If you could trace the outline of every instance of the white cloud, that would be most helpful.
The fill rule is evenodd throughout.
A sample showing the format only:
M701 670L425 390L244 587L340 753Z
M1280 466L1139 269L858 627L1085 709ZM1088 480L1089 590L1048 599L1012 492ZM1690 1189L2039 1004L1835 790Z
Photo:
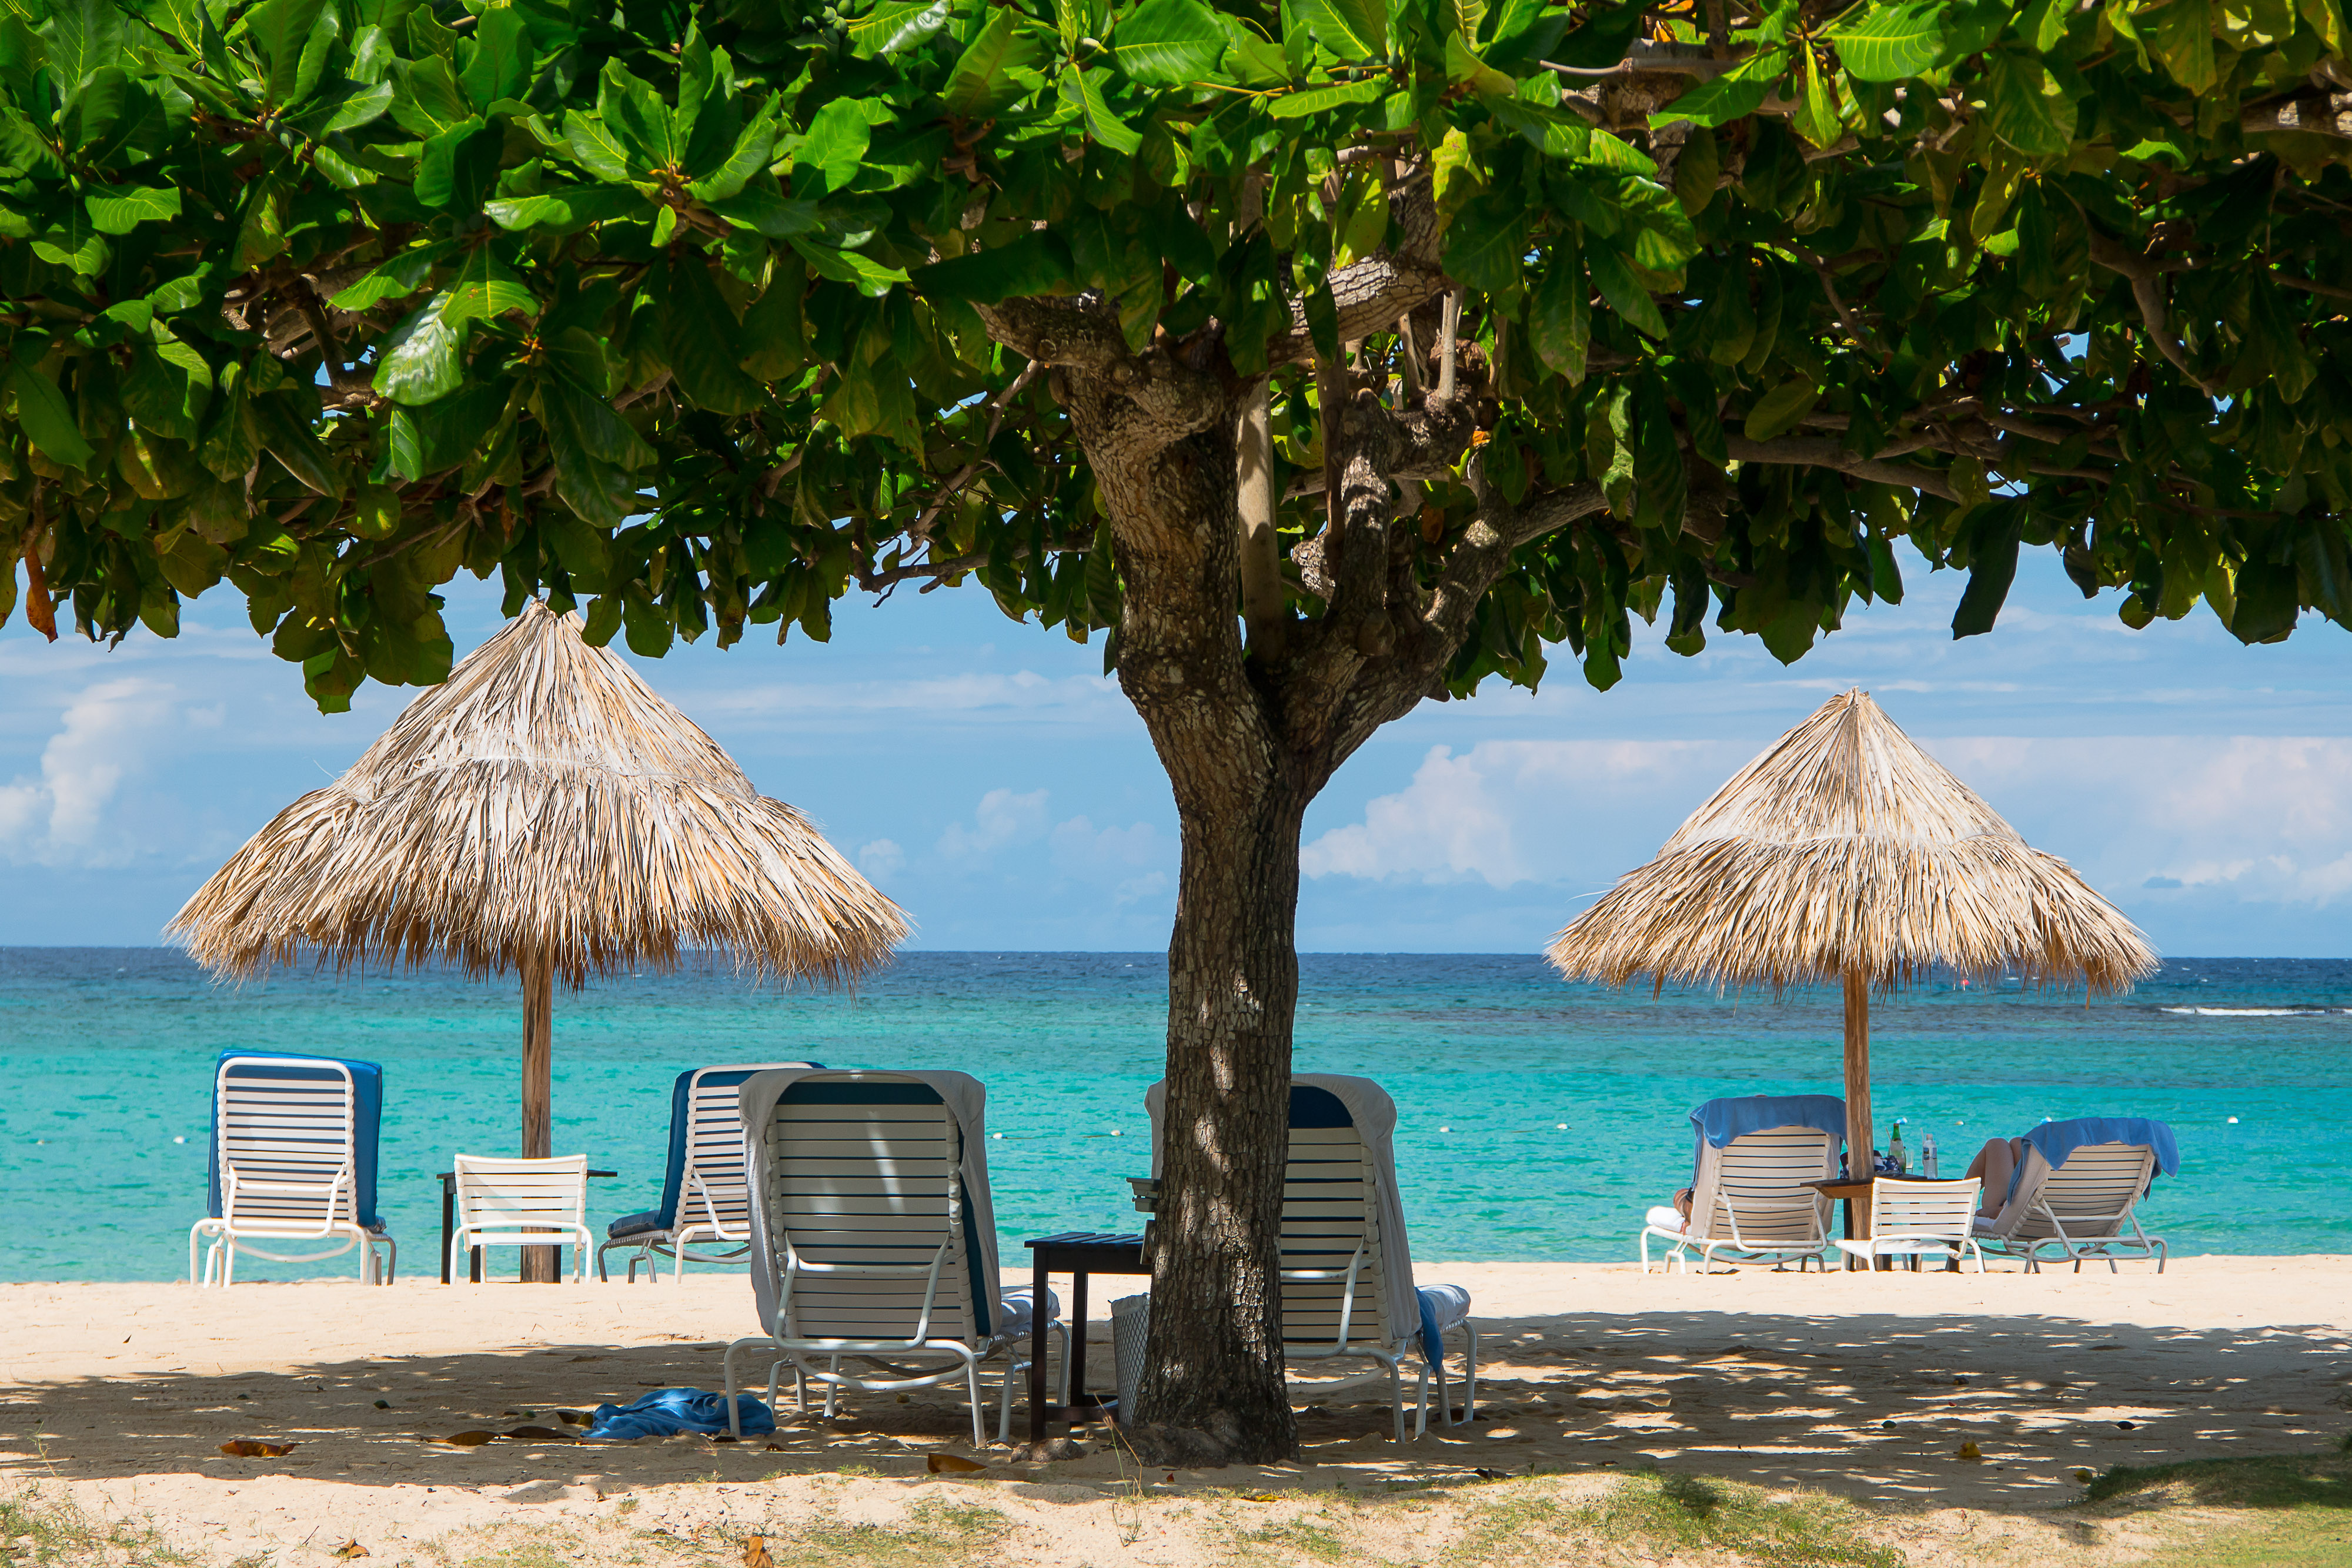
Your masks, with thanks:
M974 826L967 828L961 821L950 823L938 842L938 852L950 859L970 859L983 856L1004 845L1032 841L1045 831L1046 789L1020 794L1003 787L984 793L975 811Z
M1126 828L1096 829L1088 816L1080 815L1057 823L1050 837L1052 854L1057 869L1083 875L1110 870L1125 870L1174 858L1175 847L1162 839L1152 824L1139 822Z
M906 863L906 856L900 845L887 838L878 838L857 849L855 858L861 872L870 880L877 881L887 878L903 869Z
M47 865L113 866L127 863L142 846L123 827L110 824L110 812L127 778L142 770L176 716L173 687L134 676L88 686L66 706L58 727L42 750L38 777L21 775L0 789L0 848L13 860Z

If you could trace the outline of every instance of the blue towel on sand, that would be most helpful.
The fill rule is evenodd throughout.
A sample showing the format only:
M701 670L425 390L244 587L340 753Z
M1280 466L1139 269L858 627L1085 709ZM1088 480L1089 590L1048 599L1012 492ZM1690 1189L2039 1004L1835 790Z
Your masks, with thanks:
M651 1392L626 1406L609 1404L597 1406L585 1439L629 1441L649 1437L666 1437L690 1432L721 1436L730 1430L724 1395L676 1386ZM772 1414L758 1396L738 1396L739 1425L744 1437L770 1434L776 1430Z

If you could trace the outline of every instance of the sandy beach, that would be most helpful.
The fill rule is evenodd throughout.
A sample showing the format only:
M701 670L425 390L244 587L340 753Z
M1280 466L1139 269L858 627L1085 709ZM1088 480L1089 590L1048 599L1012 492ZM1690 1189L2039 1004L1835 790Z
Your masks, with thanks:
M936 1393L853 1397L835 1422L792 1413L774 1439L730 1446L690 1437L619 1445L505 1440L467 1448L439 1440L466 1430L503 1430L667 1385L719 1387L720 1346L753 1327L749 1290L739 1277L635 1286L253 1284L202 1292L176 1283L0 1285L0 1494L64 1500L203 1562L324 1563L351 1542L385 1563L470 1562L504 1532L561 1531L569 1560L628 1560L617 1544L659 1531L739 1561L745 1535L898 1527L938 1537L919 1556L1028 1562L1213 1561L1244 1512L1412 1496L1440 1512L1397 1537L1410 1542L1483 1504L1460 1489L1542 1485L1549 1500L1606 1497L1616 1478L1649 1470L1852 1500L1862 1518L1909 1521L1914 1563L2088 1548L2080 1527L2042 1523L2083 1494L2079 1472L2249 1455L2309 1455L2331 1448L2352 1419L2352 1258L2196 1258L2122 1271L1641 1276L1631 1265L1427 1264L1421 1278L1468 1286L1484 1343L1478 1418L1400 1448L1368 1390L1302 1399L1303 1463L1291 1467L1151 1474L1083 1429L1084 1458L1018 1464L1009 1448L971 1455L961 1405ZM1372 1508L1355 1543L1376 1554L1404 1515ZM229 1458L219 1446L241 1438L295 1443L284 1458ZM992 1509L981 1539L940 1524L940 1510ZM1107 1322L1092 1331L1090 1380L1109 1380ZM938 1453L976 1457L989 1470L933 1475ZM2123 1522L2102 1551L2132 1556Z

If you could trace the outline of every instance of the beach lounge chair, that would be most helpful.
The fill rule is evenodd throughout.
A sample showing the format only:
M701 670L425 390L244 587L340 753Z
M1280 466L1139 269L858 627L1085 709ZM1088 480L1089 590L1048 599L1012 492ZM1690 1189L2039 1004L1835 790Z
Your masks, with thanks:
M1824 1262L1832 1200L1804 1182L1837 1176L1845 1111L1842 1098L1822 1095L1753 1096L1712 1099L1689 1113L1696 1138L1691 1218L1687 1224L1671 1205L1652 1207L1638 1239L1643 1272L1650 1271L1650 1241L1654 1237L1669 1244L1660 1268L1671 1260L1677 1272L1686 1272L1687 1257L1696 1252L1706 1269L1723 1252L1738 1261L1790 1260Z
M469 1249L488 1246L570 1246L573 1252L573 1283L584 1282L586 1250L595 1241L585 1222L587 1155L533 1159L460 1155L454 1155L456 1224L450 1245L450 1278L467 1278L466 1256Z
M1033 1305L1028 1290L1003 1290L985 1157L984 1086L956 1071L868 1071L795 1068L757 1072L740 1088L740 1116L748 1156L753 1234L752 1279L762 1333L731 1343L723 1358L730 1424L738 1420L736 1357L748 1349L772 1354L766 1398L772 1410L780 1370L792 1366L803 1412L810 1381L825 1386L825 1416L834 1415L842 1388L887 1393L963 1382L971 1397L973 1447L986 1445L980 1368L992 1358L1004 1360L998 1441L1009 1437L1013 1384L1026 1372L1033 1309L1049 1313L1048 1334L1062 1336L1053 1300Z
M1970 1233L1982 1184L1977 1177L1963 1180L1932 1181L1883 1178L1873 1181L1870 1190L1870 1236L1861 1239L1839 1239L1833 1244L1842 1251L1870 1263L1878 1258L1895 1256L1956 1258L1963 1249L1975 1255L1978 1273L1986 1271L1982 1251Z
M667 1165L660 1207L613 1220L595 1257L600 1281L607 1278L606 1254L615 1249L635 1249L627 1263L626 1280L632 1283L641 1261L656 1278L655 1256L673 1258L680 1279L687 1261L730 1264L748 1259L751 1236L740 1104L740 1085L757 1071L820 1065L803 1061L706 1067L680 1073L674 1083Z
M1347 1075L1300 1074L1293 1076L1280 1252L1281 1311L1285 1360L1291 1364L1344 1359L1370 1360L1378 1370L1315 1385L1317 1394L1385 1375L1389 1383L1396 1441L1405 1440L1401 1360L1409 1352L1418 1353L1416 1438L1427 1431L1431 1375L1435 1375L1441 1420L1453 1423L1444 1357L1444 1337L1458 1331L1464 1341L1465 1396L1462 1421L1475 1415L1478 1334L1468 1320L1470 1296L1458 1285L1416 1286L1391 1147L1397 1111L1391 1097L1371 1080ZM1165 1082L1148 1090L1155 1178L1161 1173Z
M237 1253L277 1260L310 1263L359 1249L361 1281L392 1282L397 1247L375 1211L377 1151L382 1103L382 1069L373 1062L294 1055L264 1055L225 1051L216 1061L207 1216L191 1228L189 1278L194 1284L230 1283ZM291 1252L268 1249L319 1240L337 1243L326 1251ZM199 1270L200 1245L210 1241Z
M2153 1257L2161 1274L2168 1255L2165 1239L2145 1234L2135 1211L2157 1175L2174 1176L2180 1166L2176 1141L2168 1124L2150 1119L2099 1117L2042 1124L2026 1134L2024 1156L2012 1172L2009 1194L2001 1210L1990 1219L1979 1218L1972 1234L1996 1255L2024 1259L2028 1272L2039 1271L2044 1251L2056 1262L2072 1258L2077 1273L2085 1259L2105 1259L2115 1272L2118 1256Z

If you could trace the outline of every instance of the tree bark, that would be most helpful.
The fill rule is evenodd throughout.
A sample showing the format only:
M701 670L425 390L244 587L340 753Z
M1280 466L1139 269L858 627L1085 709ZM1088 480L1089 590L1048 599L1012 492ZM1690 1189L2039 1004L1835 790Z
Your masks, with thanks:
M526 960L521 967L523 998L523 1033L520 1083L522 1158L548 1158L551 1152L551 967L543 960ZM560 1249L535 1247L520 1248L520 1280L525 1282L556 1282L560 1273Z

